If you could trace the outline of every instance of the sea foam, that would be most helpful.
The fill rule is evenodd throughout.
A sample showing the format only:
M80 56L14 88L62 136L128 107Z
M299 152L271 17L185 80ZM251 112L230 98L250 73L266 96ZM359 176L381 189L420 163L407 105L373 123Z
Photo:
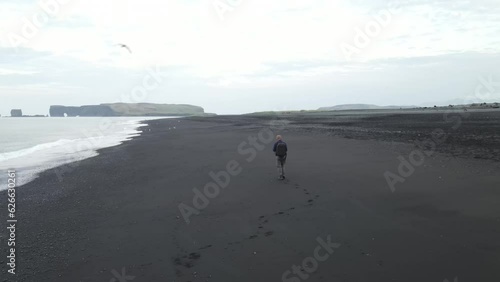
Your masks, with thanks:
M97 150L103 148L116 146L141 134L139 128L146 125L140 123L140 120L126 120L122 119L112 119L114 123L114 129L105 131L95 130L96 126L95 123L90 123L70 132L68 129L68 134L71 138L63 138L48 142L45 142L28 147L13 151L0 153L0 190L7 190L7 169L15 169L17 173L17 186L23 185L37 178L40 173L46 170L70 163L83 160L98 155ZM57 134L51 133L54 137L65 136L64 132L59 132ZM25 132L25 138L30 138L30 132ZM39 138L45 140L48 138Z

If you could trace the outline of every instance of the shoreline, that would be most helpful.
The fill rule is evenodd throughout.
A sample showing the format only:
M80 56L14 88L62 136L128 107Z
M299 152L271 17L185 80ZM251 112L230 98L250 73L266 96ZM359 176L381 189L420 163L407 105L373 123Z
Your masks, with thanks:
M17 192L19 228L19 268L14 281L84 281L108 281L123 270L137 281L279 281L286 272L312 254L320 240L340 244L311 276L308 281L392 281L441 281L455 277L465 281L487 281L499 278L500 246L497 242L499 215L499 164L494 155L488 160L470 157L458 149L470 140L468 136L456 137L476 126L480 119L467 119L459 131L447 140L455 149L448 152L446 143L432 156L392 192L383 176L386 170L397 172L399 155L407 155L416 149L412 142L399 142L430 128L440 128L442 124L428 123L435 118L414 121L404 137L390 133L399 130L395 122L399 117L386 117L382 121L369 117L368 121L374 132L370 140L364 126L368 119L346 121L329 117L281 117L289 121L281 132L290 147L286 182L277 181L272 152L266 142L250 162L251 153L240 154L237 147L244 142L243 150L250 148L249 138L268 128L274 117L219 116L208 118L165 119L146 121L149 130L118 146L100 149L97 156L78 162L78 169L70 171L60 183L52 169L44 172L36 180L21 187ZM238 162L242 172L231 178L230 183L186 224L179 210L179 203L192 204L194 187L202 190L212 179L209 173L222 171L230 160ZM5 218L6 202L1 202L0 217ZM323 130L326 125L332 126L333 132ZM480 133L488 137L489 132L483 128ZM494 121L488 127L496 131ZM286 278L299 277L290 273ZM2 248L7 244L1 237Z
M118 146L138 136L142 133L141 127L147 126L144 120L124 120L118 126L126 125L131 127L126 130L119 132L120 136L116 135L111 135L107 136L103 133L107 128L103 128L96 135L85 130L81 132L84 138L68 139L61 139L46 143L35 145L31 147L11 152L4 153L4 155L11 155L15 154L20 155L3 161L4 162L12 162L15 164L8 167L0 166L0 169L14 169L24 172L16 177L20 187L33 181L43 172L52 169L56 169L59 178L63 177L63 172L73 170L79 161L94 157L99 155L99 150ZM3 184L7 180L2 174L0 177L1 184L0 191L6 190ZM31 161L28 166L25 160L33 158L33 154L35 154L35 166Z

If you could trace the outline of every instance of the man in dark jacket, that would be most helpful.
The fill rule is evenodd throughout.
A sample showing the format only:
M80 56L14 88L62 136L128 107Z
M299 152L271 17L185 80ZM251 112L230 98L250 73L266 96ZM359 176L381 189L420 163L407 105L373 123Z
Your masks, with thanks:
M285 179L285 173L284 166L286 161L287 155L287 144L282 140L282 136L277 134L276 138L276 142L273 147L273 152L275 152L277 162L277 166L279 175L279 179L281 180Z

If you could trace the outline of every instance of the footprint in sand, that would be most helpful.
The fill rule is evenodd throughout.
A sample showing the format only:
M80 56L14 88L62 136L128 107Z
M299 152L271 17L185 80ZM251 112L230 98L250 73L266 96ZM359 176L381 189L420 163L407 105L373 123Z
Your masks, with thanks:
M212 247L212 245L206 245L208 246L200 247L199 250L202 250Z
M188 255L178 256L177 257L173 259L173 262L176 267L176 276L181 277L185 275L182 268L189 269L193 267L196 260L197 260L201 257L200 253L193 252Z
M274 231L269 231L265 233L265 236L268 237L273 235L274 233Z

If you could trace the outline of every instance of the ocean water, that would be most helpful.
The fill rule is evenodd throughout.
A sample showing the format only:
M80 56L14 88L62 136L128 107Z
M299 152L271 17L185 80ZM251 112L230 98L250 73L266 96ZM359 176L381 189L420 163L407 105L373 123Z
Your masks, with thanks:
M101 148L116 146L129 139L140 134L141 120L156 119L149 117L72 117L60 118L0 118L0 190L7 190L7 170L12 169L17 172L17 186L25 184L36 178L40 172L65 164L81 160L98 155L97 150Z

